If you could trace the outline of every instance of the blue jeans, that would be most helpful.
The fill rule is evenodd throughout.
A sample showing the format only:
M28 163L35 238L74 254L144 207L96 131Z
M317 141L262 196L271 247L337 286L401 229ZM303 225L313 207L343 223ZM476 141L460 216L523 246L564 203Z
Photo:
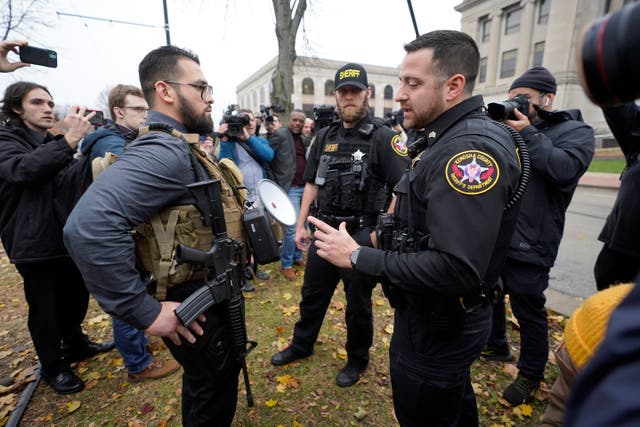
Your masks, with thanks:
M147 350L148 342L143 332L124 322L112 316L113 326L113 334L116 347L123 357L125 366L129 374L136 374L141 372L149 366L153 359L152 355Z
M281 265L283 269L292 267L294 262L302 260L303 256L302 252L296 247L295 240L296 224L290 227L286 227L285 235L281 251ZM296 213L296 217L299 215L304 187L292 186L289 189L287 194L295 209Z

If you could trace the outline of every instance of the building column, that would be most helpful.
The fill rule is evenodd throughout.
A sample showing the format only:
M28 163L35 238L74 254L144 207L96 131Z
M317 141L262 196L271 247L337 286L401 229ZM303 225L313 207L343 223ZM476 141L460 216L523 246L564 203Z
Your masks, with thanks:
M521 35L518 50L515 75L519 76L529 69L529 60L531 51L533 30L534 25L536 0L522 0L521 3L523 10L521 17L520 31Z
M502 20L502 11L491 13L490 41L489 50L487 57L486 84L487 87L491 87L495 86L498 72L498 62L500 58L500 41L502 34L501 32L502 28L501 24Z

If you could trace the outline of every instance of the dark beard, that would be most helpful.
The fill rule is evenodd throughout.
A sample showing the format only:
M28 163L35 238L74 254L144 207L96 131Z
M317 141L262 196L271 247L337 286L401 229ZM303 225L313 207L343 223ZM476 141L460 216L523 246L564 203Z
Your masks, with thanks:
M183 124L189 133L196 133L200 135L205 135L213 132L213 122L211 116L204 113L198 114L179 93L178 96L180 103L180 108L179 113L183 120Z

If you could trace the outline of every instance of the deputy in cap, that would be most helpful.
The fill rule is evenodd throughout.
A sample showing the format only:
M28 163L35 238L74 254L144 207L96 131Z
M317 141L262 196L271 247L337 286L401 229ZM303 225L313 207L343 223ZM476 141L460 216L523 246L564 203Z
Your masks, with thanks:
M471 383L470 366L479 355L489 334L491 317L488 299L504 259L517 214L517 190L521 173L514 143L508 130L491 121L484 112L482 95L471 96L479 65L479 52L472 38L460 31L435 31L423 35L405 46L406 53L400 74L400 87L395 97L404 112L404 126L425 131L410 147L411 165L394 190L397 195L394 218L381 216L379 249L366 246L350 237L342 223L337 229L316 218L309 219L317 228L315 244L319 257L341 268L352 268L355 274L365 274L382 283L386 294L394 309L394 329L389 351L391 380L395 413L400 426L478 426L478 420L475 397Z
M509 98L526 97L529 102L529 111L515 111L516 120L505 120L506 124L518 131L527 144L532 168L527 189L523 197L519 216L505 265L501 275L504 291L510 295L511 308L519 323L521 337L517 379L504 390L503 397L515 406L529 401L543 378L549 352L547 315L544 292L549 282L549 272L556 258L564 227L566 211L580 178L586 170L593 156L595 144L593 129L582 121L581 112L577 109L558 111L552 109L558 84L552 74L544 67L534 67L515 80L509 91ZM500 298L494 306L492 332L483 356L487 360L511 361L513 357L505 333L506 324L504 299Z
M336 227L343 222L351 236L364 247L373 247L372 235L378 214L388 209L392 199L392 190L400 178L408 163L407 148L398 135L385 125L382 119L374 117L368 106L371 90L368 85L366 70L359 64L349 63L340 68L335 75L335 97L340 119L321 129L311 149L304 175L305 185L295 239L300 250L309 250L301 293L300 318L295 326L291 345L274 355L270 361L275 365L283 365L311 355L327 309L339 281L343 280L347 301L346 311L347 339L346 344L347 362L336 377L337 386L346 387L355 384L369 363L369 350L373 340L372 291L376 284L375 279L351 270L335 267L318 256L315 242L309 242L305 224L313 202L317 202L316 216Z

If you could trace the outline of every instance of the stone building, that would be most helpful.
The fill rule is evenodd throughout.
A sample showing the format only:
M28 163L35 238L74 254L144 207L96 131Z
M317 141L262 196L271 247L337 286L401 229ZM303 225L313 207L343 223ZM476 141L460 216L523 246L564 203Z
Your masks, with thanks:
M506 100L508 90L514 79L533 66L545 66L556 78L559 87L553 107L557 109L580 108L585 121L594 127L599 145L611 135L599 108L590 102L579 85L576 67L577 43L583 28L599 17L620 8L631 0L465 0L454 9L461 13L461 30L473 37L478 44L481 56L481 65L475 92L484 94L486 102Z
M291 98L294 108L304 110L308 117L312 117L313 105L335 104L333 93L335 72L346 62L324 59L298 56L294 64L293 93ZM399 109L399 104L394 102L393 99L399 86L399 67L394 68L375 65L362 64L366 70L372 93L369 104L375 115L383 118L387 113ZM270 105L271 77L275 70L277 61L276 57L263 66L237 86L236 91L237 100L242 108L248 108L254 111L259 111L259 105Z

